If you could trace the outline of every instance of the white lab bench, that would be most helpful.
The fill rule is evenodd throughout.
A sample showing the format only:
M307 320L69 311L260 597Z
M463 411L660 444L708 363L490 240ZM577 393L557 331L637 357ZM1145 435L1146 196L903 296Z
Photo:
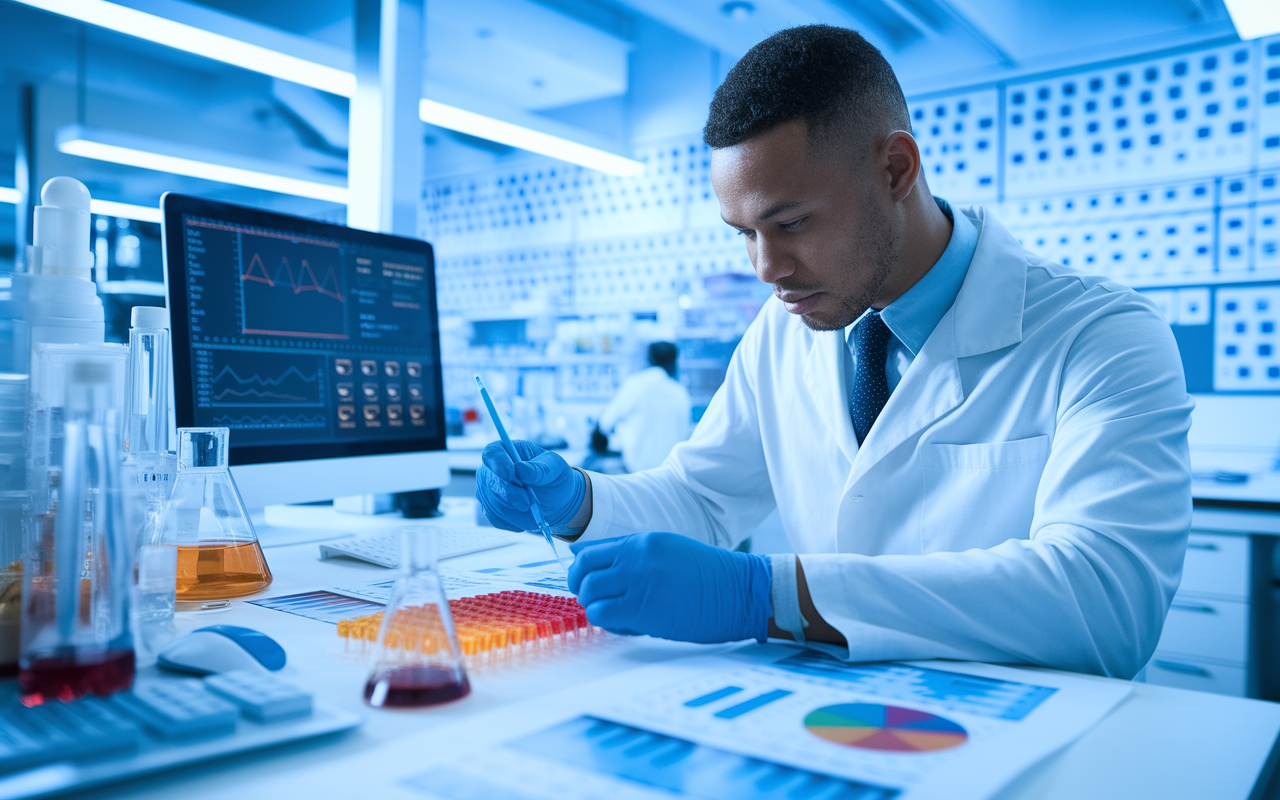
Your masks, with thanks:
M370 709L361 700L367 665L345 653L333 625L237 601L229 610L179 614L178 626L183 632L211 624L236 624L258 629L282 643L290 658L280 677L313 692L320 702L362 714L368 721L356 731L220 760L75 795L81 797L141 800L223 800L263 779L308 769L465 716L582 683L626 669L710 649L646 638L605 637L585 647L551 653L497 669L472 673L473 694L459 702L431 709L407 711ZM1272 767L1274 748L1280 729L1280 704L1137 683L1132 695L1085 737L1023 776L999 796L1001 800L1160 797L1165 800L1270 796L1254 785ZM393 577L389 570L343 559L320 561L316 542L265 549L275 580L266 596L361 584ZM545 558L545 543L531 537L528 542L447 561L447 569L511 565ZM335 526L385 530L392 520L351 517ZM470 513L454 502L459 524L468 521Z

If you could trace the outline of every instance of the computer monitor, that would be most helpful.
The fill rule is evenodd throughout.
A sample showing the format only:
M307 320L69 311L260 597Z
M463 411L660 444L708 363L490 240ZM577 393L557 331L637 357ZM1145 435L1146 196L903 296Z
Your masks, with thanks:
M171 318L177 426L229 427L231 471L248 507L320 501L342 496L408 491L441 487L449 481L433 254L429 243L175 194L162 197L166 289Z

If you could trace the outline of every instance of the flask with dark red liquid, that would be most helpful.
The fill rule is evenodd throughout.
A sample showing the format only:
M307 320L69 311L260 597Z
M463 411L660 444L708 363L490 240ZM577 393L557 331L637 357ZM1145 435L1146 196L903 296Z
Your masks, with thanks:
M88 694L106 695L131 687L134 678L135 658L129 615L132 538L127 530L121 466L122 451L120 415L116 401L123 384L123 359L104 345L40 345L33 359L44 385L65 385L65 404L58 410L64 417L57 466L49 468L51 490L48 511L27 520L32 527L24 560L19 685L21 701L30 706L53 700L70 701Z
M371 706L406 708L435 705L464 697L471 692L456 633L437 569L435 531L428 526L410 526L401 531L401 573L395 584L380 627L374 666L364 690L364 698Z

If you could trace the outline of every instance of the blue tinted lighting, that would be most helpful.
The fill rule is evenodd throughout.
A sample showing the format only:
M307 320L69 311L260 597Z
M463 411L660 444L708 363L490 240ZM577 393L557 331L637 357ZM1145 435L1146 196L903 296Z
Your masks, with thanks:
M1233 356L1237 354L1237 345L1227 345L1225 348L1225 354L1229 356Z
M1249 377L1251 372L1250 368L1245 366L1238 367L1238 374L1240 378L1245 378Z
M1268 344L1259 344L1257 350L1258 356L1269 357L1272 353L1272 345Z

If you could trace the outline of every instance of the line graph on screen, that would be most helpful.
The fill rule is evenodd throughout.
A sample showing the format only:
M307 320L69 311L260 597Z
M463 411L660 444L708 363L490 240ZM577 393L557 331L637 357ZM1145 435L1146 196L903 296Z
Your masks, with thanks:
M218 350L197 362L196 376L199 386L198 393L202 406L210 408L241 408L268 409L325 407L324 358L307 354L233 351Z
M242 333L249 334L334 339L348 339L346 301L338 248L315 243L294 241L243 234L238 279L242 301Z

